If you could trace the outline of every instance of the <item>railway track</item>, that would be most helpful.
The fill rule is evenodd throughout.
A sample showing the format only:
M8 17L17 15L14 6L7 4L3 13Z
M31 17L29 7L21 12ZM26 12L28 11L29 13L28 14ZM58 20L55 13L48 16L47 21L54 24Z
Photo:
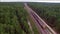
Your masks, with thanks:
M24 3L25 7L24 7L27 11L31 17L32 17L35 22L35 26L36 25L38 30L40 34L58 34L49 26L37 15L27 4L28 3Z

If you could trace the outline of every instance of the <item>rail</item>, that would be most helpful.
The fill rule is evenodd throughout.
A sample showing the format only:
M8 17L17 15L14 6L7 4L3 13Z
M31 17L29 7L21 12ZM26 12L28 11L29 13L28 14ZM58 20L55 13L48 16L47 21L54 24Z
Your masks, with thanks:
M51 27L47 25L43 19L40 19L42 18L38 16L27 4L28 3L24 3L25 7L25 8L28 12L34 19L36 23L38 23L39 26L37 27L40 27L42 34L53 34L57 34ZM43 32L44 32L45 33L43 33Z

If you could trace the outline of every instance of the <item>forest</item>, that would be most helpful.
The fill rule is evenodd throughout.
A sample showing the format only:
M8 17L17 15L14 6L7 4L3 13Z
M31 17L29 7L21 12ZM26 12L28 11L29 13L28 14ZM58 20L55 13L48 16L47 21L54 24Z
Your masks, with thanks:
M3 2L4 3L0 2L0 34L32 34L32 32L29 26L27 21L29 21L26 19L29 19L31 23L32 29L34 32L34 34L39 34L36 27L35 23L32 23L35 21L32 21L32 20L27 12L24 8L24 3L18 2L9 2L11 3ZM34 2L28 3L27 1L28 6L38 14L46 23L58 33L60 33L60 3L32 3Z
M28 14L24 8L24 7L23 3L2 3L1 1L0 6L0 34L31 34L31 31L27 22L27 16Z

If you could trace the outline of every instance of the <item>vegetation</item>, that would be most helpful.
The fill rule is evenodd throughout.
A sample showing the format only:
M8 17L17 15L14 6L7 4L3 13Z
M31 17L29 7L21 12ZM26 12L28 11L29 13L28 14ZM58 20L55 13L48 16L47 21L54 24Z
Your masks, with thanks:
M49 25L55 30L58 32L60 32L60 3L28 3L28 5L40 16L44 21L45 19L45 22Z
M32 27L32 29L34 33L35 34L40 34L35 24L35 23L32 18L28 15L28 18Z
M27 22L27 13L24 9L24 7L23 3L0 3L0 34L31 34L31 31Z

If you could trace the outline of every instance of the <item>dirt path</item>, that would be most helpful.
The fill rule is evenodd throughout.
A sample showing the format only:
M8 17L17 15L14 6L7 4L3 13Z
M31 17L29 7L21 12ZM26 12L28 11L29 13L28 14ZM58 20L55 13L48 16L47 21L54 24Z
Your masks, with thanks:
M32 32L32 34L34 34L34 30L33 32L32 27L29 20L28 19L28 24Z

